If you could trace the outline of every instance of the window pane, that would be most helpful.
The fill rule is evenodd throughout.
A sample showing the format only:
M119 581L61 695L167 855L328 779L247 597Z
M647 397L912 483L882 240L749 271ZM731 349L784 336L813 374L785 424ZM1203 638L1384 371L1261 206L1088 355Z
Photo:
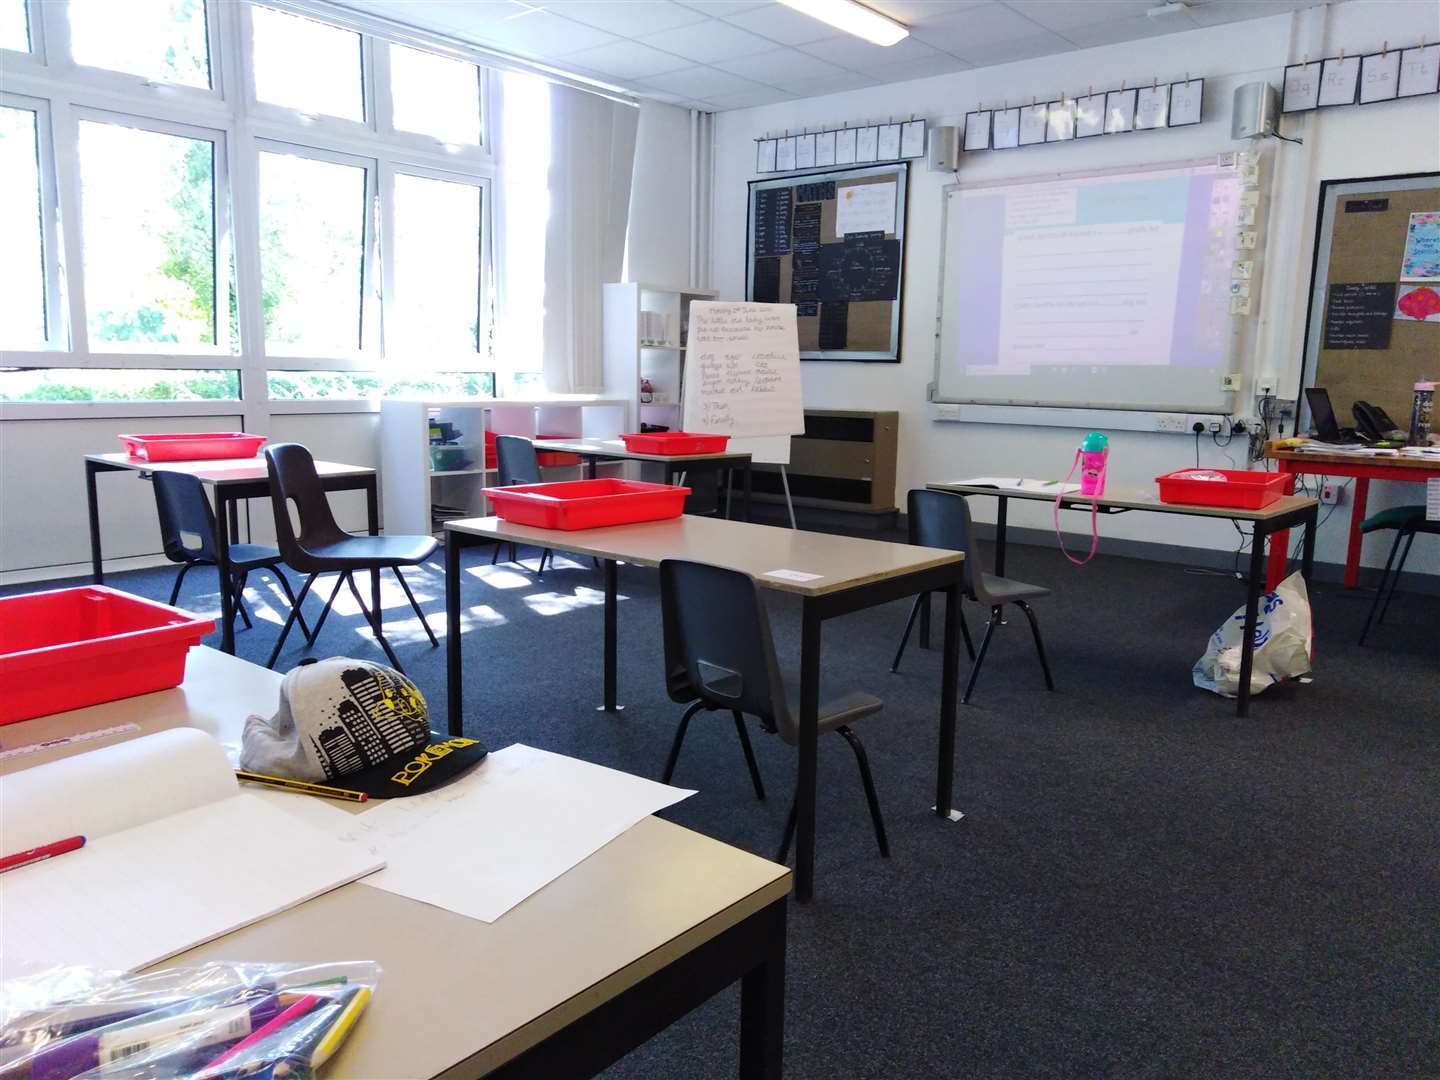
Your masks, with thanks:
M204 0L70 0L68 6L73 58L77 63L131 73L149 79L207 88L211 87Z
M0 402L176 401L215 400L240 400L239 372L234 370L174 369L21 368L0 370Z
M43 240L41 225L40 178L37 148L37 115L33 110L7 107L0 108L0 232L6 252L0 259L0 343L13 348L43 344L46 339Z
M360 35L337 27L263 7L251 7L254 43L253 56L256 97L261 101L312 113L364 122L364 114Z
M25 0L0 0L0 48L26 52L31 48L29 37L28 22Z
M475 353L479 347L481 237L481 190L476 186L402 174L395 178L394 288L393 325L387 327L386 350L391 358L403 361L433 359L446 354Z
M351 353L360 347L365 208L365 170L359 167L271 152L260 153L262 303L267 345L287 344L309 353Z
M370 371L296 371L272 370L267 373L268 397L274 400L344 400L393 398L441 399L494 398L494 374L489 372L433 372L411 373L401 377L393 377Z
M216 268L213 142L94 121L81 121L79 136L85 288L88 325L92 349L111 343L164 343L181 346L213 345L216 341Z
M391 44L390 61L394 128L398 130L431 135L447 143L479 144L481 135L479 69L474 65L403 46Z

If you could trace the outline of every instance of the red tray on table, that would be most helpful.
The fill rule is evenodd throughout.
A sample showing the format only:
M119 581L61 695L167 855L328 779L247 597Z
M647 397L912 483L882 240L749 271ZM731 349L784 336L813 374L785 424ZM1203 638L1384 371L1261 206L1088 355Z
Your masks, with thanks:
M126 435L119 436L129 456L136 459L153 462L251 458L257 454L267 437L237 432L212 432L208 433L177 433Z
M722 434L709 434L682 432L653 432L649 433L628 433L619 435L629 452L663 455L681 455L723 453L731 436Z
M1260 509L1283 497L1287 479L1287 474L1250 470L1184 469L1157 477L1161 502L1245 509ZM1223 476L1223 479L1196 479L1196 474Z
M514 524L569 531L666 519L680 516L691 488L608 478L488 488L482 492L492 503L497 516Z

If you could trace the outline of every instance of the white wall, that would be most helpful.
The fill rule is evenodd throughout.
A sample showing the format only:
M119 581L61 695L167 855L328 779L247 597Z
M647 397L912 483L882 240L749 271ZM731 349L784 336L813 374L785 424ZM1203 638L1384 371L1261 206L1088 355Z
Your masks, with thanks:
M1386 39L1392 47L1440 37L1440 5L1429 0L1354 0L1337 6L823 97L719 114L715 124L714 282L724 297L743 297L748 180L754 178L754 137L781 131L916 115L936 124L960 124L967 110L1066 92L1198 75L1207 78L1204 122L1191 128L964 156L959 175L967 183L1192 159L1239 147L1228 135L1233 87L1262 77L1277 86L1290 59L1379 50ZM809 407L897 409L901 412L898 493L940 478L997 473L1051 476L1068 469L1079 434L1071 429L932 422L925 390L933 376L942 188L955 180L916 161L911 172L907 226L901 365L812 362L804 365L805 402ZM1325 179L1440 169L1440 97L1285 117L1281 131L1305 138L1304 147L1267 141L1275 165L1265 273L1252 375L1275 375L1283 389L1298 385L1318 186ZM1120 431L1112 435L1111 470L1115 483L1150 484L1159 473L1194 463L1192 438ZM1101 520L1102 535L1233 551L1231 525L1145 515ZM1348 507L1342 507L1321 531L1318 558L1343 562ZM1414 484L1373 484L1371 508L1424 497ZM1011 509L1012 524L1049 528L1048 507L1022 504ZM1409 568L1440 574L1440 551L1417 546ZM1206 440L1201 463L1226 468L1231 462ZM1379 543L1367 548L1367 563L1384 562ZM977 515L994 514L986 500L976 500ZM1228 453L1243 466L1242 439ZM1089 528L1075 514L1068 528Z

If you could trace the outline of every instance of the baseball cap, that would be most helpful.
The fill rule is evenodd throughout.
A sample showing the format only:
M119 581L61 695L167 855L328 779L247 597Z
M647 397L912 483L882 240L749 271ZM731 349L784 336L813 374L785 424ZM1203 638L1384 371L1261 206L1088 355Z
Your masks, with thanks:
M431 732L425 698L410 680L396 670L375 663L347 658L333 658L304 664L290 671L282 682L279 709L271 719L249 715L243 731L240 765L244 771L350 788L380 799L416 795L435 789L485 758L489 750L476 740Z

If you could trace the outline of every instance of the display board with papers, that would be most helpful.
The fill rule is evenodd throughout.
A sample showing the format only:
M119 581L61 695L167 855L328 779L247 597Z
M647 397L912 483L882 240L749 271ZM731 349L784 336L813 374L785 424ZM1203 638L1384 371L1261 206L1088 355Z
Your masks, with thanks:
M804 421L795 305L693 301L690 308L690 326L684 395L684 425L687 430L730 435L735 438L799 435L804 432Z

